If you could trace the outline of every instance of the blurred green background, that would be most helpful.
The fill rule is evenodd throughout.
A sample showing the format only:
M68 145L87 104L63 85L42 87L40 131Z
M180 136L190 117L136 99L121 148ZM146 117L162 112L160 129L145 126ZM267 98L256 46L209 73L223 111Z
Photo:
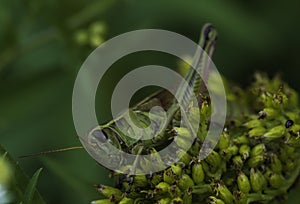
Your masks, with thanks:
M299 81L300 67L299 53L298 49L300 45L299 1L237 1L219 1L215 0L205 1L172 1L102 0L98 1L44 0L0 0L0 141L30 176L40 167L44 168L37 187L47 203L87 203L100 197L92 185L97 183L108 184L113 182L107 178L107 171L95 162L84 150L80 150L23 159L17 159L21 155L46 150L80 145L73 125L71 109L72 89L77 72L85 59L95 47L105 40L128 31L147 28L159 28L177 32L186 36L197 42L200 29L205 22L210 22L217 27L219 35L214 61L220 73L230 80L243 85L250 81L254 71L261 70L270 74L281 73L284 79L294 88L300 91ZM97 102L98 117L100 122L110 119L109 98L114 86L122 75L130 68L143 65L159 63L176 68L175 60L166 61L167 56L153 54L136 54L118 62L113 66L102 83ZM291 193L289 203L295 203L299 187Z

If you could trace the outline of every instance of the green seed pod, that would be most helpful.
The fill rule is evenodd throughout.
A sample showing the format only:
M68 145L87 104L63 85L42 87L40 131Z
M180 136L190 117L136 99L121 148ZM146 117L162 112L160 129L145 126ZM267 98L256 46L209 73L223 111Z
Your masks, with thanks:
M179 197L175 197L177 198L172 199L171 204L183 204L183 200Z
M171 199L167 197L168 198L163 198L158 201L158 204L170 204L171 203Z
M159 184L155 186L155 192L159 194L167 193L169 190L170 185L168 183L164 182L160 182Z
M234 146L230 146L226 149L220 151L220 155L227 161L228 161L232 158L231 157L237 154L239 149L236 145L232 145Z
M263 111L259 112L260 118L274 119L274 118L278 117L278 111L277 111L273 108L264 108Z
M250 158L249 159L247 163L249 166L249 167L253 168L258 166L262 164L264 161L264 156L262 155L258 155Z
M250 156L253 157L260 155L263 155L265 153L266 149L265 144L261 143L253 147L250 153Z
M289 128L289 131L295 135L297 135L300 129L300 125L299 124L295 124Z
M300 146L300 140L299 136L295 137L296 136L291 136L293 137L290 137L286 143L287 144L291 146L292 147L294 147L299 148ZM296 134L299 134L300 132L298 133Z
M102 199L100 200L92 201L91 204L113 204L116 202L111 202L110 199Z
M102 185L97 185L96 187L99 192L104 196L108 198L112 198L113 196L114 200L113 198L114 203L116 201L120 201L122 197L122 193L123 194L119 189L113 187Z
M294 169L295 171L296 165L295 161L290 159L290 160L285 161L284 165L283 166L283 171L288 172L292 172Z
M227 132L223 132L220 137L218 143L218 148L222 150L223 149L225 149L229 147L230 143L230 137L228 133Z
M275 154L274 153L271 157L271 168L274 173L281 173L282 169L282 164L277 155Z
M253 191L258 193L259 192L260 192L266 187L267 183L267 182L265 178L260 171L256 170L255 170L252 168L251 167L250 174L250 180L251 186Z
M264 134L264 137L268 140L270 140L279 139L283 137L286 130L286 129L283 125L279 125L279 126L274 127Z
M164 183L165 182L171 185L176 181L176 178L177 180L175 173L174 175L171 169L172 168L168 168L168 169L164 171L163 176Z
M262 125L262 121L258 119L254 119L252 120L251 120L244 124L244 126L245 126L250 129L264 126Z
M186 166L190 164L188 163L190 163L192 158L191 157L189 154L184 151L180 149L179 149L176 154L177 155L179 156L176 158L180 158L180 160L178 160L186 165Z
M192 204L192 200L193 196L192 198L192 193L190 189L192 188L188 189L187 190L187 191L183 193L183 197L182 200L183 198L183 203L186 204Z
M168 191L172 198L179 197L180 197L182 193L178 186L177 185L173 185L169 187Z
M190 177L189 175L185 174L183 174L178 183L178 187L183 191L184 191L194 186L194 182Z
M210 173L215 173L217 171L221 164L222 160L219 154L220 153L215 152L217 151L213 151L206 157L205 161L210 165L211 169L212 172Z
M208 199L208 203L211 204L225 204L222 200L217 198L213 196L210 196Z
M248 194L246 194L240 191L235 191L233 194L235 200L235 204L247 204L248 202Z
M136 175L134 176L134 180L133 182L135 186L140 187L144 187L148 185L148 181L146 175Z
M195 183L198 184L202 183L204 181L205 175L205 174L202 167L201 163L197 163L193 165L192 168L192 177Z
M249 138L245 135L241 135L243 136L240 136L234 139L233 142L235 144L240 144L238 145L245 144L249 144L250 142Z
M220 183L219 185L218 183L217 189L218 195L222 201L223 200L226 204L233 204L234 202L234 198L231 192L230 191L224 184Z
M118 203L121 204L134 204L134 200L130 198L125 197Z
M251 150L250 146L246 145L248 144L244 144L242 145L241 145L239 149L239 153L242 157L243 160L246 160L250 155L250 150Z
M174 175L176 175L176 178L180 178L182 174L182 166L181 166L178 164L172 164L171 167L171 169Z
M265 134L267 130L263 127L256 127L252 129L248 132L250 137L261 137L265 135L263 134Z
M198 155L201 147L202 146L198 143L200 142L195 141L197 142L194 142L193 144L188 151L189 154L192 155Z
M249 193L251 189L250 182L247 176L242 172L240 172L237 178L237 182L239 190L244 193L247 194Z
M268 177L270 185L274 188L280 188L283 184L284 186L285 181L283 177L282 176L282 175L276 173L272 173L274 174L271 174L269 178Z
M237 156L234 156L232 160L233 164L235 167L235 168L240 169L241 169L243 165L243 161L241 156L239 155L235 155Z

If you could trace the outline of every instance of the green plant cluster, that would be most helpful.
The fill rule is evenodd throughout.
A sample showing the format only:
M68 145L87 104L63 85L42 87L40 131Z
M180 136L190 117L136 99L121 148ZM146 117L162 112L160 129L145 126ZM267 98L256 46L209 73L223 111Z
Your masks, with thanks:
M297 93L278 77L270 79L263 74L256 74L254 81L248 88L244 89L231 85L227 85L228 114L226 124L217 145L205 160L200 161L198 154L209 122L208 118L203 120L203 114L209 114L210 104L207 100L202 103L201 114L201 121L197 139L187 153L182 152L180 162L174 164L165 170L151 175L138 175L132 176L118 175L119 183L115 188L98 184L97 188L106 199L93 201L92 204L115 203L129 204L134 203L196 203L225 204L270 203L276 200L282 201L287 198L287 193L295 182L299 174L300 120ZM176 132L180 136L188 133L183 129L178 128Z

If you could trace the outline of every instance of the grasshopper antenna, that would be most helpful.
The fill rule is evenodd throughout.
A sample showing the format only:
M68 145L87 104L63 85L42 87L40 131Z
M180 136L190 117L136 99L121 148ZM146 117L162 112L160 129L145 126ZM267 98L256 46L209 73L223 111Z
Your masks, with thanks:
M48 154L53 153L55 153L67 151L79 149L83 149L85 147L81 146L73 146L75 147L71 147L59 149L46 151L34 153L20 156L17 158L24 158L36 156Z

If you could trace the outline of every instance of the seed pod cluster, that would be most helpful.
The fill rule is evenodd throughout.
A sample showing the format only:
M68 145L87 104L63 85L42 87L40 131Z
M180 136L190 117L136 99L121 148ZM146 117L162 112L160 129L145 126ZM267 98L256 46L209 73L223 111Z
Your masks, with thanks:
M188 152L177 152L181 160L163 171L144 176L125 176L119 175L119 185L115 188L98 186L98 190L107 198L102 200L94 201L94 203L187 203L234 204L263 203L271 203L275 200L285 198L287 193L298 177L300 166L299 152L300 142L300 120L297 93L278 77L271 79L262 74L255 74L255 80L251 86L244 90L237 87L227 87L228 112L226 125L217 145L204 160L199 160L198 154L205 136L209 122L207 118L201 119L199 126L198 137ZM180 134L179 146L184 146L184 140L190 136L187 130L176 127L173 132ZM200 112L201 117L205 114L209 113L210 105L209 101L203 101Z

